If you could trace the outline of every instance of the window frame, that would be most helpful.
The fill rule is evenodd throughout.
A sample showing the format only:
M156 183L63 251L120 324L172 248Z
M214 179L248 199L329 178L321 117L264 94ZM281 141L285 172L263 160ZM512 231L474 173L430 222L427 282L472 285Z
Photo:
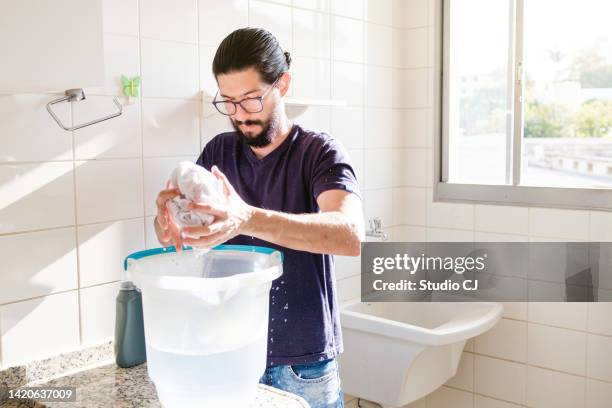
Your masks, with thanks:
M511 94L513 99L513 120L506 124L509 128L507 145L511 160L507 160L507 181L512 184L500 185L468 184L452 183L448 182L448 117L449 75L445 75L449 70L450 40L450 23L447 11L452 0L434 0L434 7L434 62L433 128L434 136L434 166L433 201L479 204L506 205L593 210L612 211L612 188L545 187L520 185L523 130L522 122L523 60L523 20L524 0L511 0L512 18L509 52L514 58L510 59L509 70L513 85Z

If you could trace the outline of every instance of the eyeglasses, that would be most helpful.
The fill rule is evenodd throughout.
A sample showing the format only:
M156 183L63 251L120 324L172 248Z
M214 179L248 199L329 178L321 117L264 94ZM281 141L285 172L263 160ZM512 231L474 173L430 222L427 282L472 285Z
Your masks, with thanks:
M272 88L273 89L280 78L280 75L265 92L261 96L245 98L237 102L229 100L216 100L219 91L218 90L212 103L221 114L230 116L235 114L237 110L237 105L240 105L243 110L248 113L257 113L263 111L263 100Z

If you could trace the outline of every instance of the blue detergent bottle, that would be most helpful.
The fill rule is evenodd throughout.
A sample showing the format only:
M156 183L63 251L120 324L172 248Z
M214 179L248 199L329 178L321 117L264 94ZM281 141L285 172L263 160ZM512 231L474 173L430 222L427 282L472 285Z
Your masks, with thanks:
M118 295L116 299L116 315L114 345L116 364L120 367L126 368L135 366L146 362L146 353L143 317L142 296L137 287L131 281L123 281Z

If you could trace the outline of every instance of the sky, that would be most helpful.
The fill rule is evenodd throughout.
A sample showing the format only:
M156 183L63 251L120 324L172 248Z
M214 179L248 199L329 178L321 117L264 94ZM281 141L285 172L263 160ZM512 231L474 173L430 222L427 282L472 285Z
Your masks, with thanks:
M570 55L592 45L597 37L608 43L602 52L612 64L612 0L524 0L525 12L524 52L526 65L529 65L530 75L537 77L547 77L552 67L547 62L550 49ZM455 66L459 74L481 74L507 64L508 48L508 37L511 0L456 0L451 2L452 34L451 44Z

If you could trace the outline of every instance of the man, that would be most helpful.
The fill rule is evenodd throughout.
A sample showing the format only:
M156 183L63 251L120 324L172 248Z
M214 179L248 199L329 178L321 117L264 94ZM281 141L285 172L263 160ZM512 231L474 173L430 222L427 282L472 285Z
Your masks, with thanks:
M291 123L286 114L282 98L287 92L291 79L289 69L291 60L289 53L283 52L274 36L263 29L245 28L234 31L222 41L214 58L212 69L220 88L213 102L220 113L229 116L235 131L218 135L207 144L197 161L223 182L227 204L194 203L191 209L215 215L215 220L210 226L185 229L188 234L201 237L197 239L182 239L169 221L165 203L179 192L173 189L161 191L157 199L158 213L155 222L157 236L163 245L210 247L223 243L258 245L276 248L284 253L283 275L273 283L270 300L267 368L260 382L301 395L315 408L344 407L336 359L343 350L332 254L358 256L364 233L362 210L357 181L345 150L326 134L311 132Z

